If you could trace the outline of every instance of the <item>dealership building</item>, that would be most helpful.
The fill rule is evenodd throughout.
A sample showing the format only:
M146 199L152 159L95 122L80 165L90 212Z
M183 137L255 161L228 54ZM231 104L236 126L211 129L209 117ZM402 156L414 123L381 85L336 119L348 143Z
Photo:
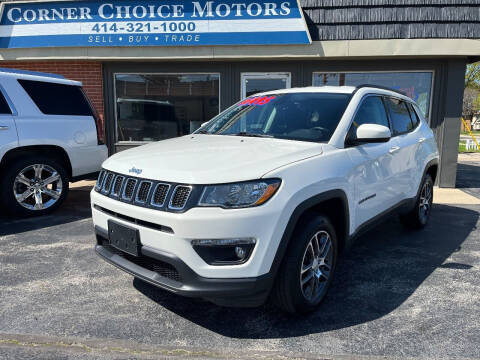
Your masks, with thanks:
M61 74L68 78L82 81L86 91L104 121L105 139L111 153L149 142L188 134L221 111L244 97L261 91L282 88L310 86L375 84L396 89L405 93L417 102L435 133L441 156L438 184L443 187L455 187L461 111L466 65L480 59L480 0L298 0L199 0L140 0L118 1L91 0L87 1L3 1L0 25L0 66Z

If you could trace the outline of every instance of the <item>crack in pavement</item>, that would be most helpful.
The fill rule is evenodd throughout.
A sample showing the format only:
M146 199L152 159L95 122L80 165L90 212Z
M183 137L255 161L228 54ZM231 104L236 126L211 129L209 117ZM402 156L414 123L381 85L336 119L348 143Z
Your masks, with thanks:
M160 346L151 346L143 344L133 343L108 339L89 340L79 339L73 339L16 334L16 335L4 334L0 336L0 348L3 346L13 346L33 348L43 348L53 350L58 349L94 353L112 353L145 357L155 357L162 356L168 358L178 358L223 359L259 359L270 360L295 359L305 359L334 360L331 357L321 358L311 356L309 357L287 356L276 353L265 353L253 352L242 354L222 353L213 351L197 349L177 348L168 348Z
M270 352L258 352L256 351L232 353L233 352L225 353L209 350L168 347L143 344L121 340L105 339L90 339L92 340L20 334L0 334L0 349L7 347L20 347L41 350L46 349L50 351L63 350L98 355L105 354L124 355L129 356L128 359L156 359L160 356L165 359L187 359L191 358L200 359L240 359L285 360L289 359L304 360L411 360L417 359L428 360L434 358L391 357L387 356L357 355L338 355L330 356L311 354L294 354ZM455 358L458 360L480 360L477 358Z

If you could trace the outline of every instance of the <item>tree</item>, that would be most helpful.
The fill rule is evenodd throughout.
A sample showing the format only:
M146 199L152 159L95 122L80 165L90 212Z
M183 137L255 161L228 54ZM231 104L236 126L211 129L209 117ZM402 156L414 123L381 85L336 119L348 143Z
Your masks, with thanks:
M480 111L480 91L472 88L466 88L464 92L463 103L462 116L466 119L471 119L474 115Z
M471 64L467 65L467 68L465 76L465 82L464 87L465 89L469 88L476 89L480 90L480 62L478 62Z

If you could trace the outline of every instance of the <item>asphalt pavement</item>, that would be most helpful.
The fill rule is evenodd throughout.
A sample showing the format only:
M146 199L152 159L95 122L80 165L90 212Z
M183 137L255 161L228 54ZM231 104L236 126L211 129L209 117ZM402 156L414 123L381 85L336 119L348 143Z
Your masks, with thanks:
M219 359L223 358L274 359L288 357L314 359L480 359L480 233L478 229L480 205L434 205L430 224L421 232L406 231L397 220L393 219L361 237L350 251L342 256L335 281L324 303L316 312L307 316L294 316L283 314L270 304L256 309L222 308L200 300L178 297L137 280L101 260L93 251L94 239L87 190L72 190L65 206L54 214L41 218L24 220L0 219L0 359L136 359L171 358Z
M459 154L457 168L457 172L456 187L467 193L476 197L480 199L480 153L465 153L463 154Z

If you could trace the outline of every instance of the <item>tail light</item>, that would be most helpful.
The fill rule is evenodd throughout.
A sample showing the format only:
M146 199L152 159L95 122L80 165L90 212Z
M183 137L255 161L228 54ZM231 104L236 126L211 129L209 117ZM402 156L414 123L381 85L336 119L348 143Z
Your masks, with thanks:
M86 94L83 88L82 87L82 92L85 98L88 102L90 106L95 123L96 126L97 138L98 145L105 145L104 138L103 117L99 114Z

